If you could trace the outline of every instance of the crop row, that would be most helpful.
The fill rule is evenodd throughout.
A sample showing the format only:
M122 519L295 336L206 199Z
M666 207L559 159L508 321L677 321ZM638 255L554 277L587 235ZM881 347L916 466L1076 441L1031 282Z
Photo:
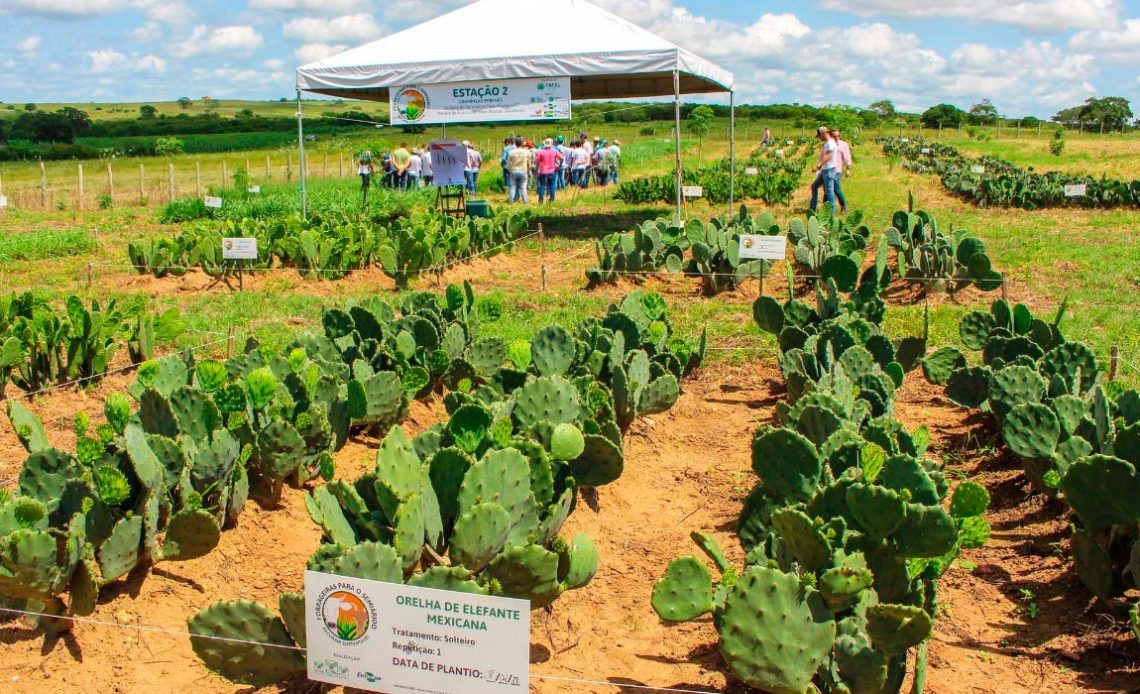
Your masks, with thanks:
M755 174L745 174L738 164L733 187L727 159L714 166L682 171L683 186L699 186L703 188L702 195L710 204L725 204L730 201L730 191L734 200L758 199L770 204L783 204L788 202L797 189L806 164L803 159L751 159L748 167L757 169ZM676 179L673 173L659 176L634 179L621 184L616 193L616 198L630 204L645 204L659 202L672 203L676 198Z
M737 215L718 217L707 223L695 218L679 224L665 218L647 222L631 232L610 234L595 243L598 263L585 272L591 286L616 282L623 274L637 276L662 271L700 277L708 295L734 289L746 280L767 277L772 261L741 258L740 241L744 235L779 235L783 232L769 211L751 217L743 205ZM1001 287L1002 277L993 267L982 240L963 229L944 234L932 216L920 211L897 211L879 240L873 262L884 288L891 282L892 274L888 267L890 249L895 249L897 274L905 281L921 283L927 292L956 291L969 285L987 291ZM816 283L820 280L834 280L842 293L855 291L873 235L861 212L855 211L845 218L809 216L806 220L792 219L786 234L796 266Z
M919 138L892 138L883 139L883 151L889 157L900 157L905 168L920 173L938 174L949 192L982 207L1017 207L1029 210L1053 207L1080 207L1109 208L1123 206L1140 206L1140 180L1126 181L1075 175L1057 171L1041 173L1018 167L1006 161L992 157L973 158L961 154L956 148ZM1066 195L1066 186L1085 185L1085 193L1081 195Z

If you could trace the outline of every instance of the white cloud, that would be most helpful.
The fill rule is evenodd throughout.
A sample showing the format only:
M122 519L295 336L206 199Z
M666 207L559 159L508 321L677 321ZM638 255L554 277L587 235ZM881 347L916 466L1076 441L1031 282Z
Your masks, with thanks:
M435 17L455 9L460 6L469 4L475 0L392 0L384 4L383 10L385 19L395 22L418 22Z
M293 55L301 64L306 64L318 61L322 59L341 52L347 50L348 46L341 44L331 45L323 43L313 43L300 46L294 50Z
M284 61L276 58L269 59L263 62L263 66L267 68L273 70L281 70L284 66Z
M6 13L36 15L59 19L79 19L96 16L110 14L123 10L126 6L126 0L0 0L0 13Z
M180 0L132 0L132 6L143 12L149 21L170 24L183 24L193 20L194 12Z
M161 73L166 70L167 64L164 59L150 54L130 57L112 48L87 52L90 63L89 72L96 74L101 74L113 72L142 72Z
M134 39L139 42L145 43L158 40L163 35L162 28L158 22L153 21L149 21L134 29L131 34Z
M371 3L367 0L251 0L249 8L253 10L265 10L283 12L318 14L326 16L339 16L369 10Z
M17 50L27 57L34 57L42 43L42 39L38 36L29 36L17 44Z
M90 71L94 73L99 73L108 72L122 66L126 61L125 55L113 49L105 49L88 52L88 56L91 62Z
M362 42L378 38L384 34L384 29L378 25L370 14L360 13L328 19L315 17L301 17L291 20L283 26L282 33L285 38L308 43L318 43L336 41Z
M821 0L825 8L849 11L864 16L887 16L912 19L919 18L948 17L986 23L1004 23L1035 33L1064 33L1074 29L1089 29L1109 27L1116 23L1120 4L1118 0L855 0Z
M157 73L162 73L166 71L167 63L163 58L149 54L138 59L135 64L135 69L139 71L145 71Z
M1094 31L1084 31L1075 35L1070 42L1072 48L1099 55L1109 62L1135 65L1140 62L1140 18L1125 20L1122 25L1114 28Z
M190 37L171 46L170 53L176 57L185 58L203 54L248 54L261 46L264 38L250 25L240 25L211 28L205 25L195 27Z

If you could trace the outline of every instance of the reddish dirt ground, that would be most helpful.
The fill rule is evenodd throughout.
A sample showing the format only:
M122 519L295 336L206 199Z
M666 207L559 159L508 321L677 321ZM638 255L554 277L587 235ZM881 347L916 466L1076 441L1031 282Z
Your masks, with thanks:
M676 626L662 625L649 605L651 587L673 557L694 552L690 531L712 531L738 565L743 559L733 534L735 516L754 479L748 465L752 431L771 416L782 389L778 373L769 360L756 367L711 366L692 380L671 412L636 422L626 441L626 470L619 481L582 498L564 533L586 532L597 542L602 567L590 586L566 594L550 608L532 613L532 690L541 693L639 691L627 685L738 692L747 690L726 675L711 618ZM1020 472L990 450L984 424L949 406L934 389L912 376L904 387L898 415L911 428L927 422L939 433L932 453L945 456L951 469L986 484L994 499L988 516L995 530L990 544L963 557L977 568L952 567L941 584L943 610L930 649L928 691L943 693L1009 692L1130 691L1140 684L1140 647L1128 639L1123 624L1090 599L1065 559L1066 532L1057 503L1032 495ZM17 621L0 625L3 692L152 692L248 692L204 670L184 637L134 629L141 625L185 633L185 619L218 599L244 598L275 604L278 593L301 587L305 562L319 541L319 532L307 516L300 491L288 490L279 509L266 512L251 502L234 530L224 532L220 547L203 559L159 565L148 574L131 576L104 588L94 619L119 626L84 624L53 645ZM126 384L111 379L90 393L60 392L36 401L34 409L48 419L49 436L56 444L69 445L71 414L82 407L97 421L99 397ZM338 474L351 479L372 465L376 441L357 440L337 455ZM0 430L0 479L14 475L22 456L9 426ZM413 433L431 425L443 412L438 403L415 405L405 426ZM290 692L324 691L320 686L298 680L275 689ZM1032 602L1020 590L1033 591Z

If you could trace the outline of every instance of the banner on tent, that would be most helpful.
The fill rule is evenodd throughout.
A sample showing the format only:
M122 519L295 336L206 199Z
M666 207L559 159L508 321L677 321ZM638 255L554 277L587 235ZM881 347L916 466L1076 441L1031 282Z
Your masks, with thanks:
M390 111L392 125L420 125L448 123L567 119L571 117L570 78L566 78L532 79L534 78L401 86L390 89Z
M433 175L433 185L440 187L464 185L466 181L464 172L468 155L467 148L463 143L454 141L434 141L429 144Z

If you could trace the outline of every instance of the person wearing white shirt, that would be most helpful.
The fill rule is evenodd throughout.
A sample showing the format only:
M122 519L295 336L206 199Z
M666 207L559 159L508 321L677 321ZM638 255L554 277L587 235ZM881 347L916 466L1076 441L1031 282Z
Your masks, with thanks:
M407 187L417 190L420 186L420 178L422 170L422 159L419 150L413 149L409 161L406 173L407 179Z
M830 205L833 215L836 210L836 185L841 174L841 166L838 143L834 140L826 126L821 126L817 131L817 137L821 142L821 146L818 163L814 170L817 175L811 186L811 200L808 208L814 213L818 204L818 195L820 188L824 189L826 202Z
M429 146L424 146L421 150L421 181L425 187L433 184L434 174L432 161Z

